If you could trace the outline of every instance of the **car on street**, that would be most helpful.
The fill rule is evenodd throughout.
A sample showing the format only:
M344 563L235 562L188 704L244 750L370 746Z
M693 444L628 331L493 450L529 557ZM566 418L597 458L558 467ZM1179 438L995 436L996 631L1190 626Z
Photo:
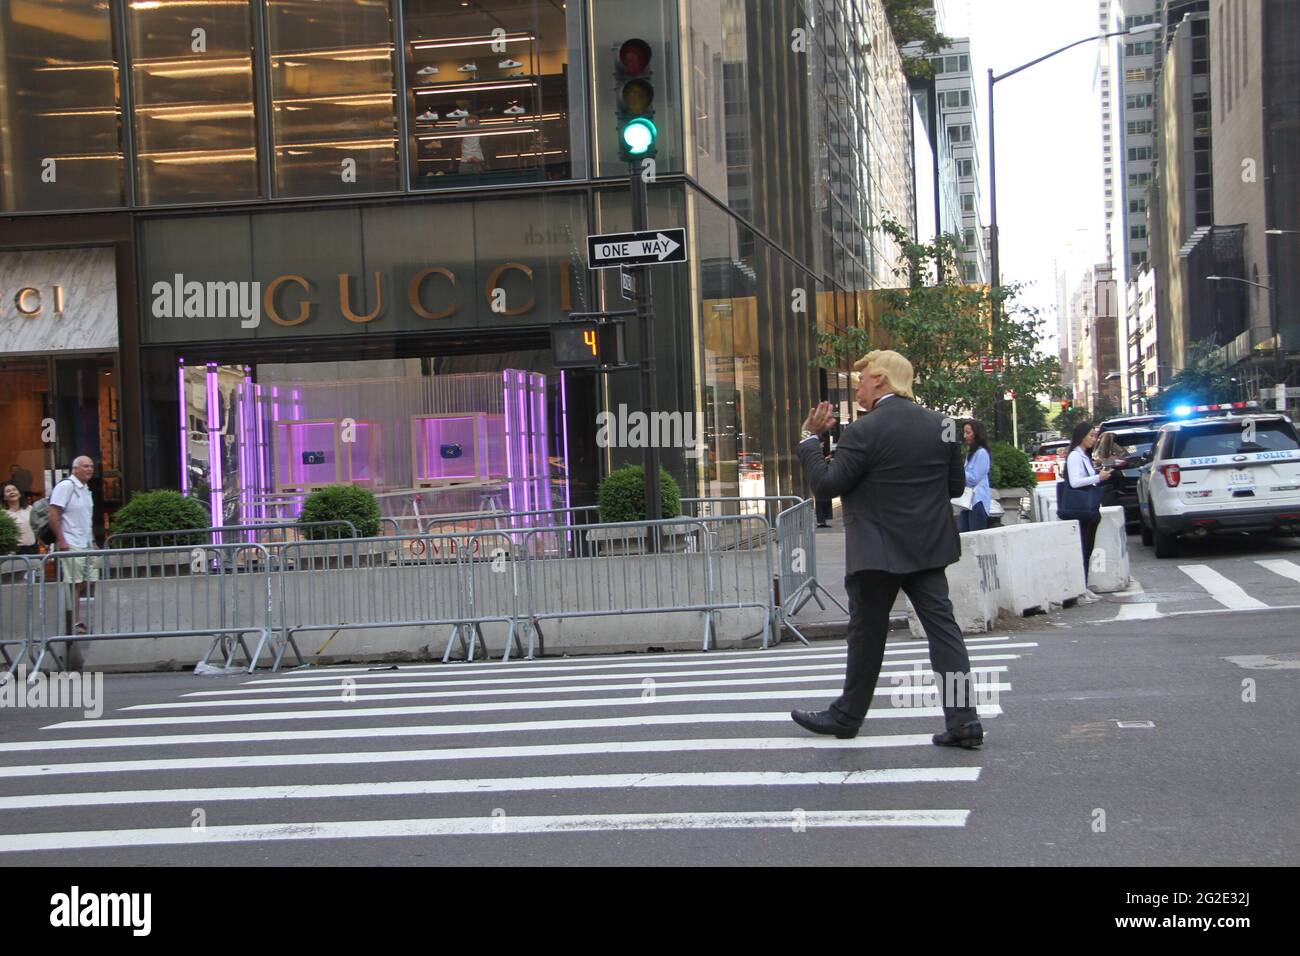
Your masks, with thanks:
M1240 533L1300 535L1300 440L1291 419L1282 413L1249 413L1171 421L1161 427L1148 464L1143 466L1137 487L1143 544L1154 547L1157 558L1176 556L1179 538Z
M1146 415L1113 417L1103 421L1098 425L1099 434L1103 435L1109 431L1146 427L1152 429L1157 429L1163 424L1171 420L1174 416L1162 413L1155 413Z
M1159 433L1157 427L1129 427L1102 433L1092 455L1096 469L1111 468L1112 478L1103 485L1103 506L1123 506L1127 525L1137 525L1140 520L1137 491L1142 466L1148 462Z
M1068 439L1056 439L1041 443L1031 458L1031 466L1038 482L1055 481L1062 477L1064 465L1069 448L1070 443Z

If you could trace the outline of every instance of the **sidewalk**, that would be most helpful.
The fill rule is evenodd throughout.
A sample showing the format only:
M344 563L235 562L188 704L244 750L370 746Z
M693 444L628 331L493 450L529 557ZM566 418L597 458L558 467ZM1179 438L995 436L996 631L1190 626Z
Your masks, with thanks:
M830 528L816 529L816 569L819 583L847 608L849 604L844 584L846 551L844 527L837 498ZM809 600L793 619L793 623L810 639L843 637L847 631L848 615L824 596L819 594L826 608L819 608L815 600ZM891 614L891 630L907 630L907 601L900 592Z

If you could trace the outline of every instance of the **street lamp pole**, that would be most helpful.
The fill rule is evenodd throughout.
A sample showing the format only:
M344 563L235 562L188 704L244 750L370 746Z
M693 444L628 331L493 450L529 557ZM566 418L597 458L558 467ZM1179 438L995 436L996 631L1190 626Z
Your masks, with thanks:
M1000 263L999 232L997 212L996 159L994 115L994 88L995 84L1061 53L1080 45L1121 35L1135 35L1156 32L1161 29L1161 24L1153 22L1141 25L1128 30L1113 31L1100 36L1090 36L1063 46L1002 74L996 76L992 69L988 69L988 121L991 216L990 227L990 267L992 288L1000 287Z

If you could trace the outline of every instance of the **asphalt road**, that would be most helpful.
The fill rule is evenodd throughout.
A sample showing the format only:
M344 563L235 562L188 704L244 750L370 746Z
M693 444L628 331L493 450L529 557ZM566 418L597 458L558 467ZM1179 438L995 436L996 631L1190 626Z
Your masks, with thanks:
M987 746L977 753L934 748L928 738L941 722L923 699L901 693L889 677L925 665L925 647L901 632L891 641L877 706L858 740L841 742L809 736L787 720L790 707L820 707L834 697L842 675L843 641L767 651L581 658L512 663L338 668L203 679L184 674L108 676L102 718L69 711L0 708L0 865L737 864L1293 865L1300 845L1300 564L1300 542L1211 542L1159 563L1133 537L1130 543L1138 587L1100 602L1010 623L1008 630L968 639L975 665L998 687L986 710Z

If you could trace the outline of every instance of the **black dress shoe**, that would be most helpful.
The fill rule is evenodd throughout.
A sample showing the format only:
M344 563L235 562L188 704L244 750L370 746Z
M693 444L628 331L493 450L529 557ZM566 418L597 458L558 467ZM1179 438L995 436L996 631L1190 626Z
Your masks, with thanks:
M960 747L968 749L979 748L983 743L983 732L982 725L977 721L932 736L932 742L939 746Z
M800 726L815 733L826 735L832 735L840 739L848 739L856 737L859 731L860 724L852 724L842 721L837 715L830 711L813 712L809 711L791 710L791 717Z

